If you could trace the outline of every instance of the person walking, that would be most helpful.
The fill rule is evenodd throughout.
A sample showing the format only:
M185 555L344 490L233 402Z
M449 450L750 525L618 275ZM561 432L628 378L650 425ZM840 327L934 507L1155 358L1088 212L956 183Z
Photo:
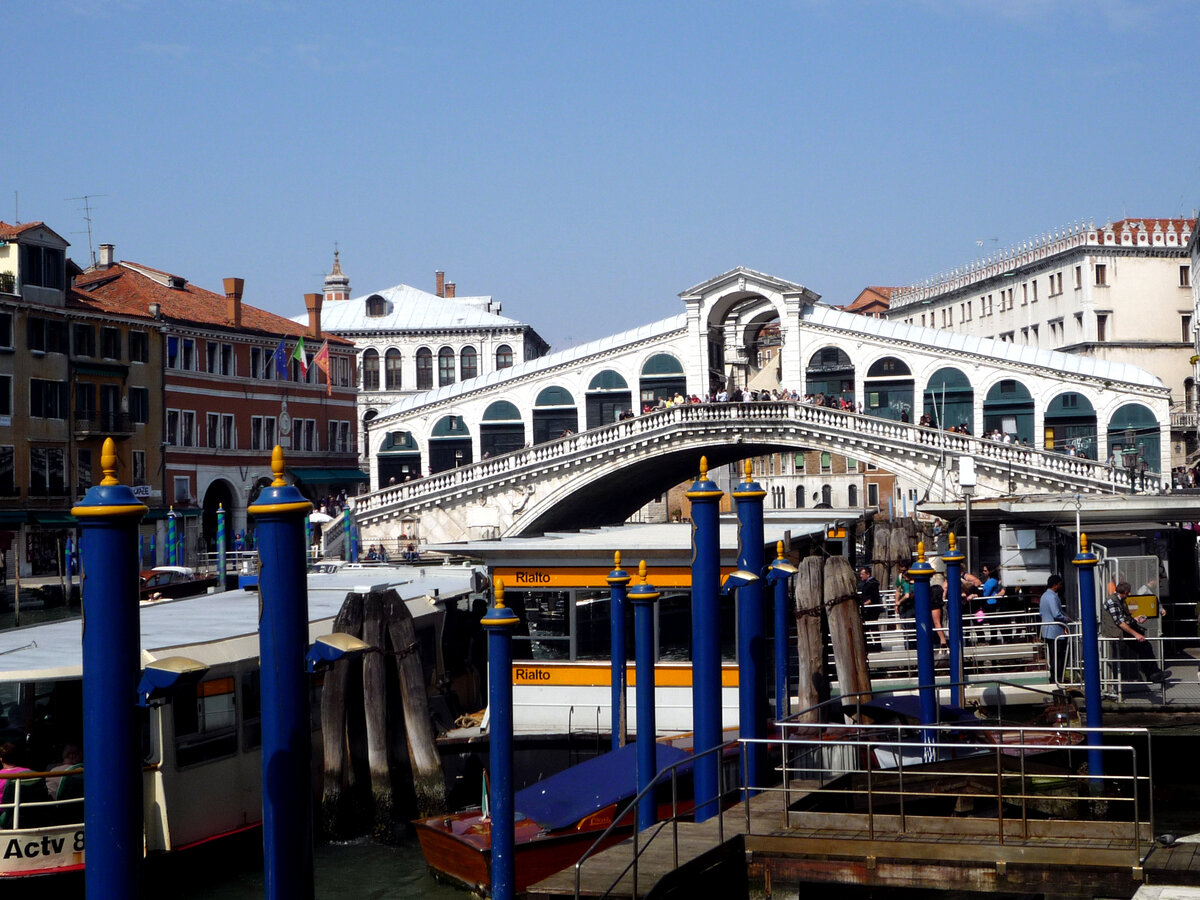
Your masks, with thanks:
M1127 599L1130 593L1130 584L1124 580L1116 584L1114 591L1107 596L1104 602L1105 609L1114 624L1120 631L1119 653L1122 659L1136 662L1144 680L1151 682L1163 682L1167 676L1159 666L1152 646L1147 640L1143 624L1146 620L1145 616L1134 617L1128 608Z
M1065 669L1067 646L1067 626L1071 621L1063 610L1060 592L1063 585L1063 578L1056 574L1049 577L1046 588L1039 601L1039 611L1042 624L1041 635L1047 646L1048 661L1057 684L1062 684Z

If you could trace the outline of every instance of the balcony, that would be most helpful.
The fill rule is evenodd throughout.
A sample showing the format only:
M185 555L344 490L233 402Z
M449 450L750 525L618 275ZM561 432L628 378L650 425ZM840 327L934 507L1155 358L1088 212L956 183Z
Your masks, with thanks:
M126 437L134 434L134 424L129 413L107 411L76 411L73 415L75 436L79 438L92 437Z

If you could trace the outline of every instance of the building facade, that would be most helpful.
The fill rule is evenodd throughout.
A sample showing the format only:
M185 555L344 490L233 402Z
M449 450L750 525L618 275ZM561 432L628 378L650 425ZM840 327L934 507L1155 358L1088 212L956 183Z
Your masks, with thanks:
M1195 454L1196 375L1190 357L1195 351L1195 307L1189 250L1196 219L1125 219L1100 227L1077 224L919 284L892 290L886 318L911 325L950 330L1020 345L1082 355L1113 363L1135 365L1157 376L1171 389L1172 414L1171 465L1182 466ZM1039 446L1067 451L1085 451L1075 435L1075 409L1053 409L1042 433L1035 436ZM1116 429L1135 433L1118 462L1136 464L1137 435L1150 423L1130 420Z

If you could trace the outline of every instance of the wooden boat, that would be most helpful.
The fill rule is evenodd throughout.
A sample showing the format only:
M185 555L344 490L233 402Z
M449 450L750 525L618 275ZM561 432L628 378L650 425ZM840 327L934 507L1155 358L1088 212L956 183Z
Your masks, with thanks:
M515 793L514 802L516 812L514 853L517 892L575 863L636 795L636 745L631 744L579 764ZM491 821L479 808L453 815L428 818L414 823L424 857L435 877L486 895L490 886L491 856ZM659 770L676 763L686 763L691 754L667 741L656 744L656 762ZM626 814L602 845L609 846L627 838L633 827L632 814ZM659 799L659 816L671 813L669 783L664 797ZM686 796L690 797L690 777Z
M141 718L145 844L147 855L175 851L259 827L262 819L258 655L259 593L251 591L231 591L146 604L139 611L143 665L168 656L187 656L210 667L202 680L163 706L146 710ZM70 788L47 791L46 779L63 773L47 771L60 762L64 744L81 742L83 717L81 621L78 617L0 632L0 741L16 744L26 771L0 776L6 786L0 797L0 879L69 871L84 866L85 838L77 778L104 777L85 768L74 773ZM431 567L427 569L343 566L308 576L309 640L329 632L348 592L395 589L406 602L421 640L438 640L447 603L469 602L479 571L473 566ZM312 719L314 760L320 760L319 716ZM314 710L319 708L322 679L316 675L310 683Z

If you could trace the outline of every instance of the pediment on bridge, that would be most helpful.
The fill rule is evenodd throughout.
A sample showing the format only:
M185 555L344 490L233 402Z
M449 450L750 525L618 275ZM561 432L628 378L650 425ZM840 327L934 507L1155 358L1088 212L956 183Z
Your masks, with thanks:
M750 269L743 266L739 266L683 291L679 295L685 302L698 300L702 302L706 299L723 296L732 292L743 295L755 294L791 296L800 295L802 303L815 303L821 296L803 285Z

